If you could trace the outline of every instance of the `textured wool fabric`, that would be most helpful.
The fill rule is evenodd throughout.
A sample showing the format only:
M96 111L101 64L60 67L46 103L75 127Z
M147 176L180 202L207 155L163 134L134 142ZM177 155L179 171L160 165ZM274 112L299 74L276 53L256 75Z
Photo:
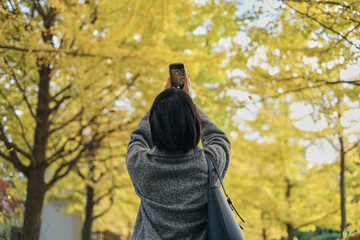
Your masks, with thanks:
M225 133L219 129L201 109L197 107L201 118L202 130L201 138L203 147L198 146L183 155L171 154L160 151L152 145L149 121L149 110L145 115L140 122L137 128L132 132L127 154L126 158L127 168L134 186L135 191L141 200L132 238L136 240L183 239L207 239L207 191L209 186L207 164L206 158L212 158L216 160L223 178L228 168L230 155L230 143ZM217 179L213 170L213 179Z

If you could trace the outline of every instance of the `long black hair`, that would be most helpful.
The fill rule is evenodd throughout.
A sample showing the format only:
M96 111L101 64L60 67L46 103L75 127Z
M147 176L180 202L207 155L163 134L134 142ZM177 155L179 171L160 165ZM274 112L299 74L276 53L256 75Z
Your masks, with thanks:
M158 149L170 153L186 153L193 148L197 146L200 140L201 132L201 121L195 104L190 96L185 91L173 88L169 88L160 93L155 99L150 111L149 121L150 123L151 137L154 144Z

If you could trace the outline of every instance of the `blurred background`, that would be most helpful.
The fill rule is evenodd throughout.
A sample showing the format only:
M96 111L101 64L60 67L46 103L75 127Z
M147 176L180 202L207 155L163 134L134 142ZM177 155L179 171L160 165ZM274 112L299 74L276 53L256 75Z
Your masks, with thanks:
M135 0L0 0L0 239L46 239L80 239L84 240L117 239L130 239L139 204L125 166L125 156L130 134L164 86L169 75L168 64L183 61L191 79L194 100L231 138L232 146L231 161L225 184L237 210L245 220L244 233L248 240L293 239L360 239L360 30L360 5L358 0Z

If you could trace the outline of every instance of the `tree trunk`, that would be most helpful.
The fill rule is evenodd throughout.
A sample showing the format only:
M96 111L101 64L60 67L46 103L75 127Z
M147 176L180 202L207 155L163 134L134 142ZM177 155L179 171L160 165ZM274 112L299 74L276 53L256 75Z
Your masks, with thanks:
M294 228L292 224L290 223L286 223L287 230L288 234L288 240L293 240L294 236ZM291 204L290 195L291 197L291 191L292 185L291 187L290 179L286 177L286 181L285 179L287 185L286 192L286 197Z
M266 230L264 226L264 217L265 215L263 211L261 214L262 229L262 234L263 240L267 240Z
M340 189L341 209L341 240L346 230L346 201L345 182L345 153L343 140L342 136L339 136L340 148Z
M28 177L27 190L27 195L26 199L25 208L24 223L22 231L22 240L39 240L40 235L41 217L43 202L46 190L46 187L44 181L44 176L45 168L40 168L38 169L30 169Z
M39 240L41 221L41 213L45 194L47 190L47 187L44 181L44 177L46 166L46 150L48 138L49 122L49 116L50 112L49 105L50 99L49 95L50 69L48 64L42 63L43 59L38 59L38 64L40 79L39 85L38 100L36 114L36 124L34 138L33 159L30 168L27 170L26 175L28 180L27 189L27 195L25 207L25 212L22 238L25 240Z
M266 229L264 228L263 227L262 232L263 240L267 240Z
M294 236L294 228L292 224L286 224L287 228L288 236L288 240L293 240Z
M49 128L49 117L50 111L49 106L50 98L49 94L50 72L51 72L49 64L43 64L44 59L38 59L37 61L40 78L38 96L38 100L36 114L36 124L34 138L33 159L30 168L27 170L26 175L28 180L27 189L27 196L25 206L25 212L22 236L22 239L27 240L39 240L40 235L41 215L44 197L47 190L47 187L44 180L44 176L46 167L46 152Z
M85 220L83 225L82 234L82 240L90 240L92 224L93 220L93 216L94 200L94 188L89 185L87 185L86 188L86 207Z

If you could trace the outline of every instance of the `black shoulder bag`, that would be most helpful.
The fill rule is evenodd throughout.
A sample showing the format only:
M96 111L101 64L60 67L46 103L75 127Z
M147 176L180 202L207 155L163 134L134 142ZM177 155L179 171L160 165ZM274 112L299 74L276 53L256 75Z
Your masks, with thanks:
M220 188L216 186L212 186L212 170L210 161L207 159L209 175L208 203L207 208L208 206L208 240L246 240L242 232L242 228L238 223L234 214L233 209L243 222L245 222L238 213L234 207L231 200L227 194L224 187L220 172L219 171L216 163L212 158L211 161L224 191L224 195Z

